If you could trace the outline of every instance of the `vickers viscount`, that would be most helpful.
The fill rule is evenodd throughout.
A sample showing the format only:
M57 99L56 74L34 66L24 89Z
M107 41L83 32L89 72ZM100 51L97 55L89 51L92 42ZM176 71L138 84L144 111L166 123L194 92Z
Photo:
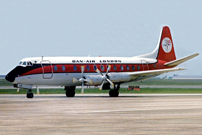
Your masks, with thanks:
M184 68L174 68L178 65L200 54L197 53L180 59L176 59L173 42L170 31L169 27L164 26L161 31L159 41L156 48L152 53L131 57L35 57L22 59L19 64L19 65L6 75L6 79L14 84L14 87L28 89L27 98L33 98L32 90L33 86L46 85L65 86L66 94L67 97L75 97L75 90L76 86L82 86L82 94L85 86L99 86L99 90L109 90L109 97L118 97L119 93L120 85L127 82L135 81L139 81L160 75L161 74L174 71L184 70Z

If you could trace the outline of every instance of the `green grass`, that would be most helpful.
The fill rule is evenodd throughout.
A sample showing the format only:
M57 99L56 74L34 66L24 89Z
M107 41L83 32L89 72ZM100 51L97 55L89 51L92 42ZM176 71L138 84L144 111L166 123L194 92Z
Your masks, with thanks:
M184 79L180 80L179 78L179 80L167 79L147 79L149 80L145 80L141 82L135 82L125 83L128 85L202 85L202 80L195 80L193 79L194 80L189 79L191 80L187 79L186 80Z
M141 90L140 91L128 90L125 88L121 88L119 92L122 93L127 93L136 94L134 93L141 94L155 94L172 93L202 93L202 88L141 88ZM40 94L63 94L66 92L62 89L40 89ZM20 93L19 91L18 93L16 89L7 89L3 90L0 90L0 94L26 94L27 92L28 91L24 89L20 89ZM92 93L96 94L107 93L110 91L108 90L104 90L100 91L99 89L95 88L88 88L90 89L85 89L85 92L83 93L88 94ZM76 89L76 94L80 94L81 93L81 89ZM33 93L36 94L36 89L33 89Z
M145 80L141 82L135 82L125 83L121 85L202 85L202 80L180 80L164 79L147 79L149 80ZM0 79L0 86L13 86L13 84L9 82L4 79Z
M0 79L0 86L13 86L13 84L12 83L7 81L4 79Z
M132 90L130 91L125 88L121 88L120 91L120 93L146 93L150 94L155 93L202 93L202 88L141 88L141 90L139 91L134 91ZM163 79L151 79L141 82L133 82L125 84L126 85L202 85L202 80L181 80ZM62 89L40 89L40 93L43 94L63 94L66 92ZM5 89L7 90L0 89L0 94L26 94L28 90L22 89L18 93L16 89ZM90 89L85 89L85 93L98 93L96 94L103 93L108 93L109 91L110 90L105 90L101 91L97 88L93 89L92 88ZM12 86L12 83L8 82L4 79L0 79L0 86ZM76 89L76 93L81 93L81 89ZM33 89L33 93L36 93L36 89Z

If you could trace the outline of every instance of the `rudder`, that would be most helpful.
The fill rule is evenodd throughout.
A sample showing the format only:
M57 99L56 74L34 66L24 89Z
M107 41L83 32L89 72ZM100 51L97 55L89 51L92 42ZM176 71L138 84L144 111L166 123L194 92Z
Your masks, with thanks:
M176 58L174 48L173 42L170 30L168 26L164 26L162 29L162 30L158 44L157 48L154 50L159 52L157 52L157 59L167 61L167 62L171 61L176 60Z

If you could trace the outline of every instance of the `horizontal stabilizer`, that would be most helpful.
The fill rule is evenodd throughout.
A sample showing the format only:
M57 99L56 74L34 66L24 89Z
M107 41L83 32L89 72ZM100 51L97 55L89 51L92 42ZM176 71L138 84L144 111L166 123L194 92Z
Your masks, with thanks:
M158 75L169 72L177 71L181 70L185 70L185 68L169 68L171 69L166 69L152 70L143 71L135 72L130 73L129 75L134 76L139 76L137 77L141 76L145 76Z
M189 56L179 59L168 62L163 65L170 67L175 66L176 66L186 61L195 57L199 55L199 53L195 53L195 54Z

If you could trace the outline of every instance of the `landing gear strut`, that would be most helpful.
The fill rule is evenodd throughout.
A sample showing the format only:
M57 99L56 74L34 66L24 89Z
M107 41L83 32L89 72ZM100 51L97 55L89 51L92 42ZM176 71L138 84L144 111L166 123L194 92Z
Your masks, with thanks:
M114 84L114 89L110 90L109 92L109 96L112 97L118 97L119 95L120 83L119 85L118 83L116 88Z
M31 89L30 88L27 92L27 96L26 94L27 98L33 98L34 96L34 94L33 94Z
M66 93L66 97L74 97L75 95L75 90L76 86L65 86Z

